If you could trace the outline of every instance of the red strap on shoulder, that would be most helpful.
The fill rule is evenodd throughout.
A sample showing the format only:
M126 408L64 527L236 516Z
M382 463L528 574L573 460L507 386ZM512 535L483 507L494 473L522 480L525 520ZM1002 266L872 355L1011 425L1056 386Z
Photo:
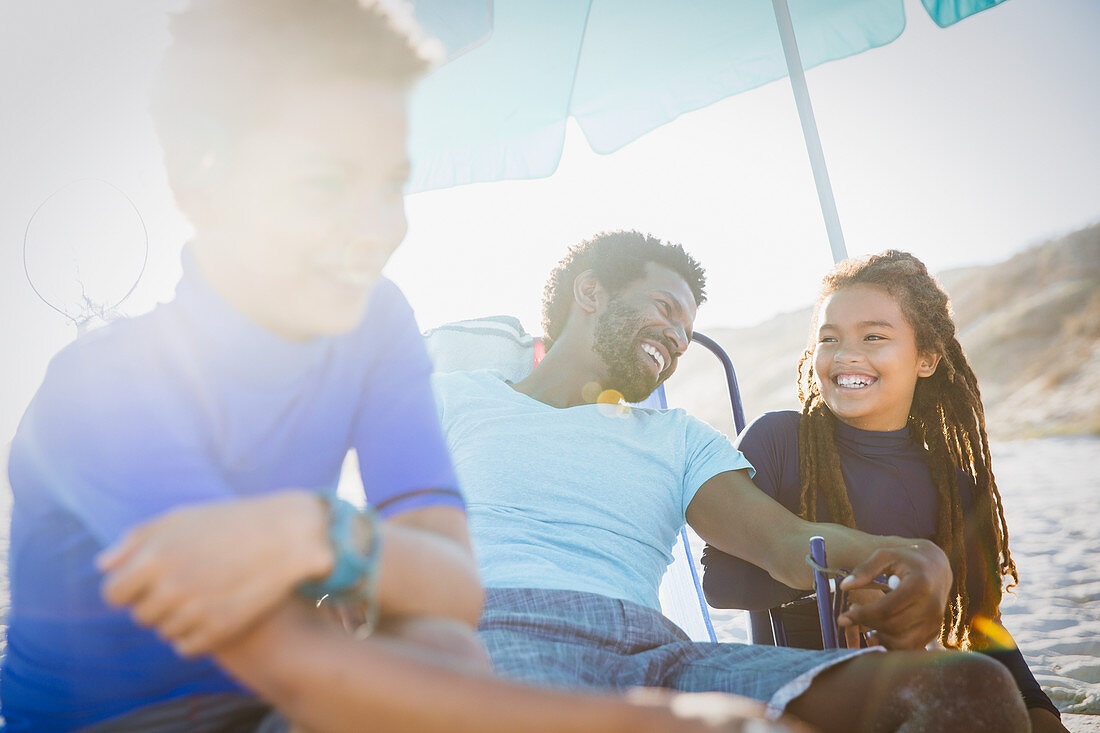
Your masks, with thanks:
M541 337L533 337L534 355L534 366L538 366L545 355L546 351L545 345Z

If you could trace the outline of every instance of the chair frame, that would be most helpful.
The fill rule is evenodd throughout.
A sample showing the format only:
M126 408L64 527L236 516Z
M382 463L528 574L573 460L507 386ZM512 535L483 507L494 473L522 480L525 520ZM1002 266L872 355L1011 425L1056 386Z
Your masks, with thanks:
M703 346L721 361L725 375L727 390L736 433L740 434L746 426L743 405L734 367L731 359L724 349L708 336L696 331L691 340ZM838 649L838 635L833 600L828 581L825 575L814 570L815 591L823 638L823 649ZM788 646L782 619L777 608L766 611L749 611L750 637L754 643L781 646ZM689 564L698 597L701 612L711 641L717 641L697 570L693 562ZM810 554L819 565L827 566L823 537L813 537L810 543ZM679 533L688 559L692 557L687 530L685 526ZM658 390L661 407L667 407L663 386Z

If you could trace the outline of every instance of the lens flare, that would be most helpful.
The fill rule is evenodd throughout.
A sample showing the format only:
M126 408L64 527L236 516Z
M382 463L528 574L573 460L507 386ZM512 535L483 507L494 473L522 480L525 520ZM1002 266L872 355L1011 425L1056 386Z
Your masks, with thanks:
M601 414L611 417L625 417L631 414L631 407L625 403L624 399L621 393L613 389L609 389L601 391L596 400L600 410Z
M587 383L582 387L581 394L585 403L589 404L596 403L598 400L603 387L597 382L593 381Z
M989 647L999 649L1011 650L1016 648L1016 644L1014 640L1007 630L997 622L987 617L977 615L973 619L971 624L972 628L987 638L989 642Z

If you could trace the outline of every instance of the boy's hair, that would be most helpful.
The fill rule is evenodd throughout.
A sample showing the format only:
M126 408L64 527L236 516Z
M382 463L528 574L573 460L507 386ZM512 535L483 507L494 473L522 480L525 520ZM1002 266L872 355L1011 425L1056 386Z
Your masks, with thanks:
M814 318L815 325L825 297L855 284L879 287L896 300L914 332L918 353L941 355L938 367L932 375L918 379L908 419L912 439L928 449L931 474L938 493L939 511L935 541L948 555L955 578L941 633L942 644L952 647L969 648L972 621L976 615L996 619L1006 576L1011 578L1010 589L1018 582L1018 574L1008 547L1008 533L1000 495L995 483L978 382L956 337L948 296L919 260L909 253L892 250L862 259L845 259L824 278ZM825 404L814 379L814 334L799 363L799 398L803 405L799 429L799 458L802 517L815 521L819 492L823 492L832 521L854 528L855 524L834 438L836 419ZM964 520L956 469L964 471L974 485L974 508L984 568L974 568L986 577L980 599L968 595Z
M632 282L645 276L645 264L652 262L675 272L683 278L691 289L697 306L705 302L705 273L700 264L678 244L669 244L649 235L634 231L616 231L601 233L572 247L552 272L544 290L542 313L542 324L548 347L560 335L569 316L573 299L573 288L576 277L586 270L592 270L601 285L613 295Z
M405 7L371 0L191 0L184 9L170 17L171 40L153 82L151 112L167 154L202 155L244 133L267 115L268 103L288 91L291 83L326 78L349 78L381 81L408 88L431 67L435 48L421 39Z

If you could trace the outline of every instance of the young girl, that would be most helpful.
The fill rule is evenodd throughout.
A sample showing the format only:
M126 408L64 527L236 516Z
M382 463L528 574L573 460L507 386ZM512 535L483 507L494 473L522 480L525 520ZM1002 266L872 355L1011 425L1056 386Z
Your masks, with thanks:
M1062 730L1056 709L1036 682L1019 651L996 625L1002 591L1019 579L1008 546L1008 534L1001 501L990 466L990 453L977 380L955 335L948 298L920 261L906 252L890 251L861 260L844 260L824 278L810 343L799 364L799 394L803 410L768 413L755 420L740 436L737 445L757 470L753 483L807 520L835 522L876 534L933 539L949 556L955 580L944 617L940 640L946 647L982 651L1004 663L1015 677L1036 730ZM708 546L703 554L704 589L711 606L755 610L771 608L803 594L774 581L760 569ZM789 645L821 648L821 635L815 605L809 604L782 611Z

